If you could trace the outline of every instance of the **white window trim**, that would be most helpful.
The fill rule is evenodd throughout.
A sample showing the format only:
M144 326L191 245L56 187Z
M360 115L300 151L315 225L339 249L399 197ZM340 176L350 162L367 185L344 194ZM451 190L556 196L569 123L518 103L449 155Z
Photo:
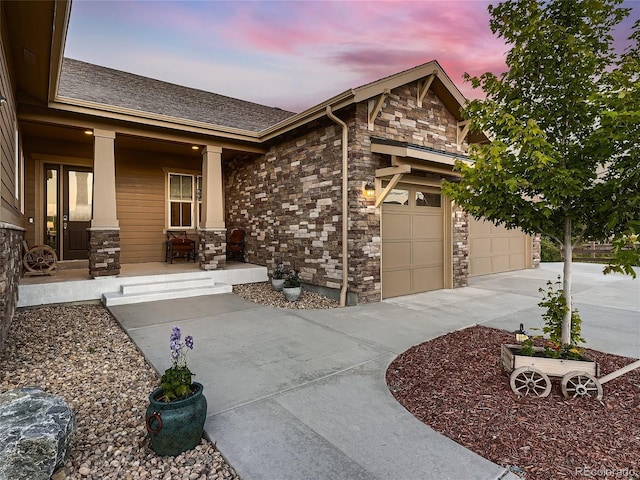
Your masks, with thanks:
M202 181L202 175L190 173L171 171L167 171L166 181L167 183L166 204L167 208L166 223L166 227L167 231L176 230L192 230L197 228L200 224L200 206L202 202L202 198L198 198L198 180ZM190 226L171 226L171 202L178 202L175 200L171 200L170 183L170 179L172 175L184 177L187 176L192 178L192 200L188 202L177 201L180 203L191 203L191 218L192 222Z

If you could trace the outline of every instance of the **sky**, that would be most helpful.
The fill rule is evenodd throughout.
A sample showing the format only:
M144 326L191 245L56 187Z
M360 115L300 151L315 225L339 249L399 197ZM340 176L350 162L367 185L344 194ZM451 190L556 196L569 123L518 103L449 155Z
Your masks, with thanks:
M73 0L64 56L83 61L182 85L296 112L304 110L347 90L435 59L467 98L478 98L482 93L472 90L462 77L465 72L476 76L488 71L498 74L506 69L504 60L508 47L490 31L488 5L495 2L480 0L424 0L402 1L391 0L317 1L296 0L278 1L183 1ZM624 6L633 8L631 15L614 34L618 49L625 45L633 22L640 17L640 0L625 0Z

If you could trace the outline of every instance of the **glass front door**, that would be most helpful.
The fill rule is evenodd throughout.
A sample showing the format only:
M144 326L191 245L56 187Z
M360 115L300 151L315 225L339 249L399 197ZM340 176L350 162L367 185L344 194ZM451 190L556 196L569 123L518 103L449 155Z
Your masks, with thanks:
M89 168L69 166L45 165L46 178L45 191L46 203L46 216L45 243L55 249L59 257L64 260L83 259L88 258L89 244L87 230L90 226L92 212L93 174Z

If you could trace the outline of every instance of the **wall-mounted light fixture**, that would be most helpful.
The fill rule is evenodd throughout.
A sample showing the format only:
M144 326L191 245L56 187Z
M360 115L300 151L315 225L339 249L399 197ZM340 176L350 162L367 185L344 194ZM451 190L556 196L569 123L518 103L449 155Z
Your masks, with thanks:
M367 181L367 182L364 187L364 193L366 197L371 198L375 196L375 184L371 181Z
M1 93L0 96L0 106L5 104L7 100Z

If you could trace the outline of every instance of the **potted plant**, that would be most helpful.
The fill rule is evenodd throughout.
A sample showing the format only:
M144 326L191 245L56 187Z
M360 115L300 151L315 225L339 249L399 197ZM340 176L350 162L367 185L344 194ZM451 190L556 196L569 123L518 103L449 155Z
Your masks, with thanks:
M187 366L186 355L186 349L193 349L193 338L189 335L182 341L180 327L174 326L170 338L170 344L172 365L165 372L161 379L161 386L152 392L148 399L150 403L146 412L146 426L153 450L159 455L168 455L175 456L198 445L202 436L207 410L207 403L203 393L203 386L199 383L191 381L194 375Z
M301 284L298 273L297 271L293 270L286 277L284 281L283 293L287 301L291 302L298 300L301 294Z
M285 273L284 266L282 262L278 262L273 272L272 279L271 281L273 289L277 291L282 291L285 280Z

